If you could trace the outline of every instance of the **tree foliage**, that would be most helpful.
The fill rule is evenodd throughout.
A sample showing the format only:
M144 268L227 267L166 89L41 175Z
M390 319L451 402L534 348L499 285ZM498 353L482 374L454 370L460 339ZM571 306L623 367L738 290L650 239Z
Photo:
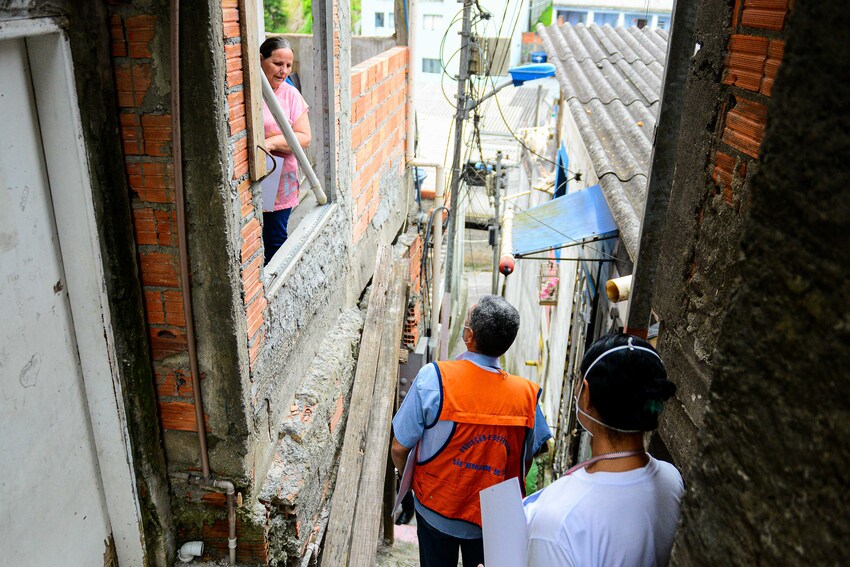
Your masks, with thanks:
M288 21L288 12L284 4L284 0L264 0L263 4L264 10L264 28L267 33L284 33L288 31L287 27Z

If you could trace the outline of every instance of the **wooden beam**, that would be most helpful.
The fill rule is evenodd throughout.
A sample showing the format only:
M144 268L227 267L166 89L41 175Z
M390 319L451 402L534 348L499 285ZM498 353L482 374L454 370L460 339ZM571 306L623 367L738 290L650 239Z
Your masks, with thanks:
M371 408L381 344L381 334L383 330L385 310L392 271L392 247L382 244L378 250L372 287L358 355L358 360L337 477L331 502L331 509L323 552L322 565L328 567L342 567L347 565L357 496L360 483L367 430L370 420Z
M360 483L357 497L348 567L372 567L375 562L383 509L384 483L387 470L387 461L390 442L391 421L398 381L398 348L401 341L407 295L406 276L409 272L409 259L394 263L384 316L384 326L376 372L377 376L373 396Z
M260 48L257 20L257 0L239 0L243 72L244 103L246 114L246 122L248 130L248 150L250 179L255 181L263 177L267 171L265 154L261 148L265 148L265 140L262 101L262 92L260 74L261 70Z

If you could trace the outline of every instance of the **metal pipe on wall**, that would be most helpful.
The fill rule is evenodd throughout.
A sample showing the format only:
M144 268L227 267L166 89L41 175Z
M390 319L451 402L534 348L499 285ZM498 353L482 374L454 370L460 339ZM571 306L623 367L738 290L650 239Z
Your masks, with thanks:
M185 196L183 183L180 87L180 45L179 40L180 20L179 0L170 0L170 25L171 93L172 137L176 218L178 233L178 259L180 270L180 283L183 300L184 317L186 325L187 346L190 368L196 424L203 477L192 475L186 475L189 480L203 486L223 489L227 491L227 503L229 530L230 564L236 564L236 536L235 489L233 484L228 481L211 479L208 450L205 433L206 428L203 416L203 402L201 390L196 337L194 328L187 240ZM194 476L196 480L190 480Z

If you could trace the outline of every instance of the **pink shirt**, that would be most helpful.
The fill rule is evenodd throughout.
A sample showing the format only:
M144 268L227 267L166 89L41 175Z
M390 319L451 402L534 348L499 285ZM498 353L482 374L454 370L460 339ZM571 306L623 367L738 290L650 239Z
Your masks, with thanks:
M281 174L273 211L277 211L289 208L294 208L298 203L299 184L297 172L297 160L293 153L282 154L284 162L282 172L276 172L272 175ZM296 122L308 108L307 103L295 87L283 81L274 93L291 125ZM266 138L282 134L265 102L263 102L264 133Z

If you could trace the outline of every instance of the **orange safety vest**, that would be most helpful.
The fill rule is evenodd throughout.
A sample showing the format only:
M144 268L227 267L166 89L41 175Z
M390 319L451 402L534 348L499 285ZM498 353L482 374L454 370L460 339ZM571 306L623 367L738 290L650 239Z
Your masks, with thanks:
M464 520L481 526L481 513L478 492L512 477L519 477L524 495L523 462L523 451L526 435L534 425L539 386L525 379L502 372L494 373L483 369L468 360L440 362L436 364L441 383L442 405L438 420L455 421L455 427L443 448L426 461L417 461L412 486L420 504L447 518Z

